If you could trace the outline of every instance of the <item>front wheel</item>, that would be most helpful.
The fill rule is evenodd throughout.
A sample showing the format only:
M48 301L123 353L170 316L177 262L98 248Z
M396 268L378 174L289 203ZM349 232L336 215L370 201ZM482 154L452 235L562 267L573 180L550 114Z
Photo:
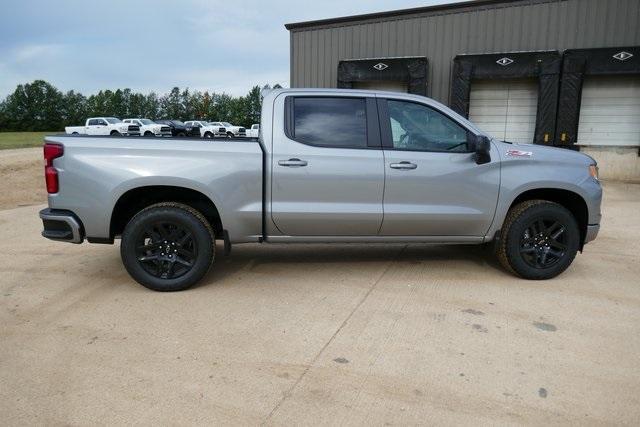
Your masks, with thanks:
M212 139L214 136L211 132L207 132L204 134L204 138L208 139Z
M126 270L137 282L150 289L157 291L176 291L185 290L200 280L207 272L212 264L215 254L215 239L213 230L204 216L198 211L186 205L175 203L159 203L144 209L134 216L126 226L122 235L121 248L121 257Z
M559 204L542 200L532 200L520 203L510 210L505 220L497 247L497 255L499 260L504 267L522 278L536 280L550 279L560 274L569 267L576 255L580 242L580 235L578 225L572 213Z

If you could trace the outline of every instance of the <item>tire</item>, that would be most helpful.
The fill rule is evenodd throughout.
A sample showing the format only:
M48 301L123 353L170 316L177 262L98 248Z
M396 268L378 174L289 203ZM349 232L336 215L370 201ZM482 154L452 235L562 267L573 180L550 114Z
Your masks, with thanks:
M215 236L212 227L200 212L184 204L169 202L151 205L138 213L129 221L122 234L121 256L124 266L133 279L147 288L157 291L179 291L187 289L199 281L209 270L215 257Z
M144 137L151 137L155 136L152 132L148 131L144 133Z
M575 257L580 244L580 234L577 222L572 213L559 204L543 200L532 200L523 202L511 208L506 217L497 246L497 256L500 262L505 268L521 278L532 280L543 280L553 278L567 269Z
M111 130L110 136L122 136L120 132L115 130L113 130L112 132Z
M234 138L235 135L231 132L227 132L227 138Z
M210 132L206 132L204 135L204 138L211 139L215 136Z
M179 132L177 135L177 137L184 137L187 135L183 132Z
M77 132L73 132L72 135L79 135L79 133Z

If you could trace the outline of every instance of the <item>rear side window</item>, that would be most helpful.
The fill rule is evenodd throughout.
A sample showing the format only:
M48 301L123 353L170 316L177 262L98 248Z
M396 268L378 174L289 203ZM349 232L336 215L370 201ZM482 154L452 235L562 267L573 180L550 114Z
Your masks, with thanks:
M291 102L293 103L290 110L292 115L287 131L289 137L301 143L318 146L338 148L367 148L367 128L366 103L364 98L330 97L293 97Z

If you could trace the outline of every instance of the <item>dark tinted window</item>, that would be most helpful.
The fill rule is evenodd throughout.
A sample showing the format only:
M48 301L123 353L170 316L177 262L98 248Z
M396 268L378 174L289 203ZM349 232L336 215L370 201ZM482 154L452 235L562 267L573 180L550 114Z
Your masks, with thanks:
M367 146L366 119L366 107L365 100L361 98L299 97L294 99L293 110L294 123L293 132L294 139L299 142L330 147L363 148Z
M394 149L417 151L440 151L463 152L469 151L469 146L467 142L467 130L447 116L427 106L411 102L388 100L388 107L393 145Z

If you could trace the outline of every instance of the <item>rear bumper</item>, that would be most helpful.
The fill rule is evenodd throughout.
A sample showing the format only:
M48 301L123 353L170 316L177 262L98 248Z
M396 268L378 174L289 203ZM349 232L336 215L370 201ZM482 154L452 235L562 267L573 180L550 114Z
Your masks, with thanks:
M81 221L70 211L47 208L39 212L40 217L43 222L43 227L42 236L52 240L80 244L84 239L84 233Z
M588 225L584 243L586 244L587 243L594 240L597 236L599 231L600 225L598 224L594 224L596 225Z

